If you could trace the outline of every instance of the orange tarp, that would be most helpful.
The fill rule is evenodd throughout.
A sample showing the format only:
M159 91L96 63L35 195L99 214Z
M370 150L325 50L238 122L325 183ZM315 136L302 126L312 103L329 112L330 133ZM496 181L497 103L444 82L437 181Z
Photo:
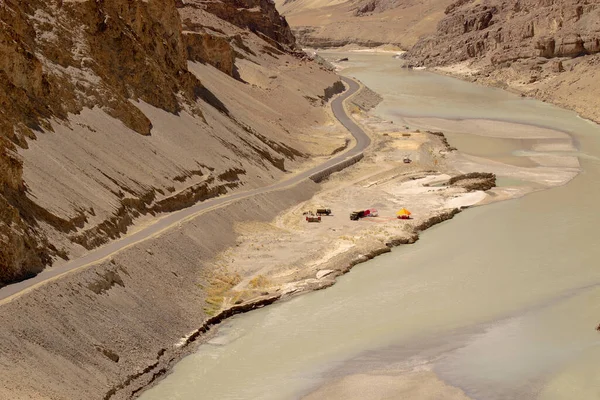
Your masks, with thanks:
M411 214L412 213L408 210L404 208L401 208L396 214L396 215L401 216L410 216Z

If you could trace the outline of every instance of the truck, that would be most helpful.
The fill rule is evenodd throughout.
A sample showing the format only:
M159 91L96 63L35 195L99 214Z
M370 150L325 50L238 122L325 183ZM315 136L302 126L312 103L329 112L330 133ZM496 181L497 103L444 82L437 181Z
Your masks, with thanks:
M319 216L309 215L307 216L306 217L306 221L309 222L316 222L320 223L321 221L321 217Z
M332 212L331 209L327 208L318 208L316 211L316 215L324 215L328 216L331 215Z
M377 217L379 214L377 210L372 208L370 209L354 211L350 214L350 220L356 220L367 217Z
M353 211L350 215L350 220L356 221L360 219L365 217L365 211L363 210L359 210L357 211Z

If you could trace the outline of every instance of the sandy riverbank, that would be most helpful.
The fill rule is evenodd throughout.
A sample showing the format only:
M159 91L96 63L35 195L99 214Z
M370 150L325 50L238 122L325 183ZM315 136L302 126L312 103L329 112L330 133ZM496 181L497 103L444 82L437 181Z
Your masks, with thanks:
M222 310L234 305L241 311L250 310L254 305L329 286L353 265L388 250L389 245L414 242L418 231L452 216L456 208L500 199L503 187L485 192L469 189L474 180L464 180L449 186L439 186L453 177L468 171L455 167L464 156L449 149L442 137L380 120L367 112L375 97L370 92L369 99L360 98L350 105L356 119L371 132L373 143L362 161L319 185L308 182L281 191L243 200L185 222L178 228L125 250L94 268L78 272L2 307L2 317L9 329L0 330L4 353L11 361L0 396L17 392L36 398L72 398L76 397L122 399L134 397L166 373L177 360L194 350L193 343L202 342L203 324ZM314 224L305 223L302 213L319 205L333 209L334 215ZM381 216L354 222L347 218L351 209L377 207ZM39 378L34 382L22 382L34 360L49 360L39 366ZM394 212L403 205L413 212L413 220L398 221ZM469 161L471 169L486 172L491 163ZM25 348L13 340L15 332L35 344ZM526 186L505 194L505 198L530 189ZM58 367L49 362L58 356L62 362ZM407 155L414 161L404 165L403 158ZM184 344L193 333L198 340Z
M519 197L536 190L564 184L579 172L578 160L574 155L549 153L553 150L574 150L571 138L564 133L546 129L494 121L454 121L431 118L405 118L403 127L383 121L366 111L365 104L374 104L373 92L365 91L349 105L355 118L372 136L373 144L361 162L333 176L322 184L318 193L309 200L298 204L279 215L271 223L236 223L237 245L218 255L217 264L225 275L234 277L234 285L218 294L224 307L249 300L259 293L279 294L286 296L334 284L336 277L348 271L350 266L386 251L393 244L414 242L423 228L452 217L454 212L466 207ZM450 135L456 133L478 135L484 140L492 138L492 146L496 146L494 139L518 139L537 149L546 149L547 154L537 152L531 156L508 157L504 160L472 156L450 149L444 137L410 128L412 126L429 127L431 132L443 130ZM485 179L459 181L449 186L451 177L474 172L489 172L513 179L515 183L493 188L485 187ZM303 214L319 207L331 208L334 215L322 217L322 223L307 223ZM349 214L353 209L378 209L379 217L350 221ZM395 214L403 206L413 212L412 219L407 221L398 220ZM409 165L402 161L407 155L412 161Z
M416 118L406 119L402 125L383 121L367 110L380 100L371 90L365 90L348 104L353 116L371 135L373 144L361 161L321 183L317 192L305 201L295 204L269 221L235 223L236 244L219 253L212 262L216 277L206 289L210 296L207 300L206 311L221 316L218 310L252 304L256 299L268 298L278 300L334 285L337 277L347 272L356 264L388 251L391 246L416 241L419 231L452 217L460 208L518 197L530 192L566 182L578 173L576 164L550 166L550 161L538 163L525 157L512 165L480 157L474 157L451 149L443 136L411 128L412 126L429 127L434 131L443 126L451 134L459 131L487 138L521 139L525 137L534 140L536 147L560 143L565 146L571 139L561 132L539 129L532 130L519 125L482 120L461 122L439 119ZM347 391L341 387L354 388L363 399L388 393L436 397L442 395L457 399L466 398L460 390L446 385L430 371L378 371L346 377L314 392L308 398L346 398ZM473 172L491 172L496 171L528 181L523 184L489 188L487 179L466 179L449 186L450 178ZM306 223L303 213L318 207L332 208L333 216L322 216L322 223ZM350 210L376 207L380 217L349 221ZM413 211L413 219L404 222L395 218L395 213L401 206ZM413 160L409 165L402 161L407 155ZM378 385L380 390L370 391L364 388Z
M432 372L427 370L419 371L393 371L385 370L345 376L302 398L306 400L358 400L403 399L436 400L440 399L449 400L470 400L460 389L447 385Z

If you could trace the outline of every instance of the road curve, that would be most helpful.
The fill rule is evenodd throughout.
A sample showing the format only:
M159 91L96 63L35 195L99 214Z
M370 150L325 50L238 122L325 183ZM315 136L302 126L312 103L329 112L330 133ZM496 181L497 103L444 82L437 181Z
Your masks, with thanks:
M93 250L78 258L58 267L47 268L39 274L32 278L0 288L0 304L5 303L31 290L74 270L93 265L118 252L130 246L152 237L195 215L213 208L219 207L236 200L281 189L292 186L346 159L362 152L370 145L371 140L367 135L346 113L343 101L358 91L360 87L356 81L345 77L340 78L350 87L342 94L334 99L331 104L333 113L343 126L347 128L356 140L356 145L351 149L319 165L288 179L269 186L215 198L194 205L188 208L171 213L162 218L150 226Z

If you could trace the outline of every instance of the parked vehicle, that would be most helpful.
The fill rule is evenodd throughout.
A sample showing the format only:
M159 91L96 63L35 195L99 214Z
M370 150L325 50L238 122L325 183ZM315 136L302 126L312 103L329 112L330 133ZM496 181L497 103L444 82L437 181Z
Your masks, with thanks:
M316 211L316 215L327 215L327 216L331 215L332 212L331 209L327 208L318 208Z
M380 214L378 214L378 210L374 209L367 209L369 210L365 210L365 217L376 217Z
M309 222L316 222L320 223L321 222L321 218L320 216L316 216L308 215L310 216L306 216L306 221Z
M364 210L361 210L357 211L353 211L350 215L350 220L358 220L365 217L365 212Z

